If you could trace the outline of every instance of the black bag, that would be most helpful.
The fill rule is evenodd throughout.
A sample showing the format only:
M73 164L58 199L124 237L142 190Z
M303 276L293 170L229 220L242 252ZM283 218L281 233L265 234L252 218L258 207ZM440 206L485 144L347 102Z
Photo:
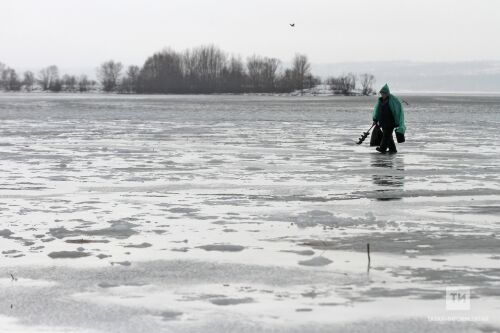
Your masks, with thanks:
M402 143L405 142L405 138L404 134L396 132L396 138L398 143Z
M370 146L380 146L382 139L383 135L382 131L378 125L375 125L375 126L373 129L370 141Z

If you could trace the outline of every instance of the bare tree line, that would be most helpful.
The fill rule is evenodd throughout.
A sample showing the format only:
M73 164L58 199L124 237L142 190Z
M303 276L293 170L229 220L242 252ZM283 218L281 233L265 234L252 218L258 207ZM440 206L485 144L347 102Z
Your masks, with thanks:
M320 82L319 78L314 78L310 71L310 66L307 56L299 54L295 55L291 68L282 69L282 60L254 55L245 62L240 57L230 56L217 47L210 45L195 48L182 52L166 49L153 55L146 60L142 68L130 67L120 79L107 74L112 63L117 70L122 64L110 61L102 64L98 71L101 82L105 91L113 91L110 84L106 86L103 82L114 81L114 89L121 92L154 93L205 93L286 92L309 88Z
M337 77L329 77L326 81L330 88L334 93L348 96L354 94L356 90L358 81L361 86L357 91L357 93L366 96L374 94L375 92L373 88L375 81L374 75L366 73L359 76L359 78L353 73L347 73L349 74L344 74Z
M73 92L86 92L97 85L97 82L89 79L85 74L78 77L66 74L60 77L58 67L54 65L52 65L42 69L36 74L31 71L25 71L22 78L17 74L15 70L0 63L0 90L13 91L17 91L24 90L28 92L32 91L37 84L42 91L47 91L58 92L62 91Z
M112 60L105 61L96 70L98 82L91 80L85 75L76 76L67 74L60 76L58 67L52 64L36 73L27 70L20 78L15 70L0 63L0 90L13 91L31 91L35 88L45 91L60 92L83 92L100 89L106 92L131 93L157 93L161 94L210 93L287 93L311 88L323 82L311 73L311 64L305 54L295 54L290 67L285 68L280 59L255 55L248 57L244 62L240 56L229 55L216 46L209 45L198 47L180 52L167 48L150 56L141 67L133 65L125 68L122 63ZM358 94L369 95L373 93L374 76L370 74L362 74L359 78L352 73L336 77L330 77L325 82L334 93L346 95ZM358 81L362 88L355 90Z

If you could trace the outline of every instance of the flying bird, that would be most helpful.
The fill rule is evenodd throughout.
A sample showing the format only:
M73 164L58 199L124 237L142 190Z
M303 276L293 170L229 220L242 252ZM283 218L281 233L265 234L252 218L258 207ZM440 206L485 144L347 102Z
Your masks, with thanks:
M295 27L295 23L292 23L288 25L292 26L290 27Z

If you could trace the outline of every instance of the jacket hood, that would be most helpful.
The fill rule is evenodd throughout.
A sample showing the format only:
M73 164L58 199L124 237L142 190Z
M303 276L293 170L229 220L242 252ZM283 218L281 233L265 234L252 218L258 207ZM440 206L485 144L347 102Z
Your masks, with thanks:
M390 90L388 85L386 84L380 89L380 93L385 93L389 95L390 94Z

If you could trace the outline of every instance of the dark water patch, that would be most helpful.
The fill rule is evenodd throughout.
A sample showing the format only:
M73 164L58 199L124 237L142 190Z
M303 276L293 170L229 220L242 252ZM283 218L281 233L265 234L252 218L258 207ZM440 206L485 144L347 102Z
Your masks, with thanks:
M21 253L18 254L6 255L6 257L13 258L19 258L25 256L25 254Z
M247 195L250 200L274 201L283 202L297 201L306 202L326 202L338 200L338 198L332 196L332 197L311 196L303 195L295 194L297 195Z
M0 237L9 238L14 234L13 232L7 229L2 229L4 230L0 230Z
M110 262L111 265L115 265L116 263L116 265L127 266L131 266L131 262L129 261L123 261L119 262Z
M232 252L238 252L243 250L246 248L243 246L238 245L222 244L211 244L209 245L198 246L195 248L200 248L209 251Z
M237 206L235 207L242 206L248 206L252 204L251 200L246 199L234 198L236 199L224 198L216 198L214 199L208 199L203 201L203 204L206 205L210 206L214 205Z
M94 230L69 230L63 227L49 229L49 234L56 238L61 239L66 237L85 236L103 236L116 238L121 239L127 238L138 233L138 232L132 229L139 225L124 221L114 221L116 222L111 222L111 226L106 228Z
M120 286L120 284L105 282L100 282L102 283L98 283L97 286L101 288L114 288Z
M216 220L220 217L213 215L214 216L208 215L204 216L198 215L194 215L190 217L197 219L198 220Z
M76 236L80 233L79 232L67 230L67 229L63 227L59 227L57 228L50 228L48 234L56 238L61 239L65 237L71 237Z
M53 259L73 259L78 258L87 257L91 255L91 253L89 253L81 251L59 251L55 252L52 252L48 254L49 257Z
M188 214L192 214L195 213L199 211L199 209L186 207L173 207L175 208L168 209L166 210L172 213Z
M472 292L472 293L485 296L486 297L500 297L500 288L497 287L499 286L491 286L489 287L481 287L475 288Z
M495 287L495 289L500 281L500 268L446 268L446 267L438 269L418 267L417 269L409 266L399 266L391 270L391 275L398 277L406 277L413 280L435 282L445 285L459 285L476 286L484 288ZM486 294L481 294L481 289L477 289L476 296L489 296Z
M263 171L266 169L259 167L254 167L248 166L250 167L246 167L245 170L248 171Z
M51 242L55 240L57 238L45 238L40 240L43 242Z
M259 160L263 158L263 155L258 154L244 153L240 153L242 154L238 154L237 157L243 160Z
M81 205L86 205L99 204L103 202L96 200L88 200L86 201L77 202L74 204Z
M314 299L319 296L323 294L324 293L319 293L314 290L311 291L303 293L301 293L301 296L306 298L310 298Z
M323 303L318 303L319 306L344 306L348 305L346 303L330 302L321 302Z
M109 243L109 240L97 240L85 239L81 238L83 239L70 239L64 241L67 243L76 244L80 244L97 243Z
M100 259L103 259L108 258L113 256L110 255L100 254L95 256Z
M20 251L13 249L12 250L8 250L2 251L2 254L11 254L20 253Z
M220 294L195 294L193 295L183 295L181 301L193 301L204 300L219 299L227 297L226 295Z
M394 289L378 287L373 287L362 293L364 296L375 297L406 297L431 300L445 299L445 290L428 289L414 288Z
M475 253L500 254L500 239L492 235L474 234L439 234L434 231L422 230L410 232L372 232L368 235L351 235L348 237L331 237L323 240L313 239L299 241L298 245L308 246L320 250L350 250L366 252L366 243L370 243L372 253L381 252L407 254L407 251L416 251L412 254L419 255L439 255L455 253ZM423 243L430 245L429 247L417 247Z
M164 311L160 313L160 317L165 321L169 321L181 319L178 317L180 317L184 314L182 312L170 311Z
M255 299L251 298L215 298L217 299L212 299L209 301L213 304L221 306L225 306L242 304L253 303Z
M496 216L500 215L500 205L473 205L471 206L467 206L451 207L443 209L435 210L435 212L449 213L458 214L467 214L496 215Z
M313 255L316 253L312 250L280 250L280 252L293 253L304 256L308 256Z
M221 159L212 159L206 162L206 163L214 165L221 165L225 163L226 163L226 161Z

